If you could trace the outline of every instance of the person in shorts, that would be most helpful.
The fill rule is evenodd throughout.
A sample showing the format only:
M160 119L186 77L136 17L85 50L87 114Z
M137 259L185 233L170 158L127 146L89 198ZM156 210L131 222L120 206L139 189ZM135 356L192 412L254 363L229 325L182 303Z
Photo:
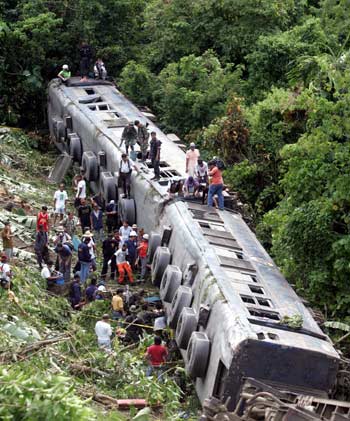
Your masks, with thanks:
M55 192L54 197L54 210L55 208L54 215L54 225L56 222L58 216L61 222L62 221L65 214L66 204L68 197L64 184L60 184L59 189Z

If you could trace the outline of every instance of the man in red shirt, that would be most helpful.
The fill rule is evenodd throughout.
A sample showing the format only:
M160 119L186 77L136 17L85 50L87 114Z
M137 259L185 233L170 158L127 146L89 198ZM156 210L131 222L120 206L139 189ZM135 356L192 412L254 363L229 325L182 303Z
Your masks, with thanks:
M161 338L157 335L154 339L154 344L147 348L147 350L145 354L145 358L149 361L149 366L146 373L148 377L155 373L156 373L159 380L161 376L163 369L168 353L167 348L161 344L162 342Z
M43 226L43 230L44 232L48 232L49 230L49 215L47 211L47 207L46 206L42 206L42 208L40 212L38 213L37 218L37 231L41 230L39 228L41 224Z
M219 196L218 197L219 210L224 210L223 184L222 173L216 165L216 161L209 161L208 164L209 170L208 174L210 178L210 184L208 194L208 206L213 206L213 200L215 195Z
M148 234L144 234L140 243L140 244L137 249L138 251L138 256L141 266L141 282L145 282L145 277L147 269L147 260L148 244L149 236Z

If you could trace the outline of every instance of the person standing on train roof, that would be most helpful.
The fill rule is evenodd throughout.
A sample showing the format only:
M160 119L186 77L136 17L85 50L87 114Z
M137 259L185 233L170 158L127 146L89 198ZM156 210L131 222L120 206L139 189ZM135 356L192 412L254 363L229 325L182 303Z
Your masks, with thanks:
M60 78L63 83L66 83L67 81L71 76L71 72L69 70L69 66L66 64L65 63L62 67L62 69L58 74L58 78Z
M205 162L200 158L198 158L198 162L195 168L195 176L196 180L200 183L208 183L208 166L206 162Z
M133 150L134 152L134 146L136 143L138 136L138 134L136 130L132 121L129 121L129 123L123 130L120 144L120 148L122 145L124 141L125 146L126 154L130 153L129 152L129 146L132 152Z
M137 119L134 123L135 125L138 129L137 133L138 141L139 144L141 149L142 158L142 162L144 162L147 158L148 143L149 137L149 133L146 127L138 120Z
M224 210L223 184L222 172L216 165L216 161L210 161L208 162L210 182L208 194L208 206L213 206L214 196L217 195L218 199L219 210Z
M80 64L81 82L85 82L88 80L88 76L90 68L92 56L93 55L91 46L89 46L84 40L81 45L79 50L80 56Z
M160 159L161 141L157 139L156 134L156 132L151 132L150 152L150 156L154 170L154 176L151 180L159 180L160 176Z
M129 198L130 200L130 192L131 186L130 188L131 183L132 165L130 160L127 155L127 154L123 153L122 158L119 165L119 174L123 188L124 198Z
M199 156L200 158L200 153L198 149L196 149L196 146L194 142L190 143L190 148L186 153L186 173L190 176L194 177L195 175L195 171L198 161Z
M94 71L95 79L99 79L104 80L107 78L107 73L106 68L101 58L98 58L94 65Z

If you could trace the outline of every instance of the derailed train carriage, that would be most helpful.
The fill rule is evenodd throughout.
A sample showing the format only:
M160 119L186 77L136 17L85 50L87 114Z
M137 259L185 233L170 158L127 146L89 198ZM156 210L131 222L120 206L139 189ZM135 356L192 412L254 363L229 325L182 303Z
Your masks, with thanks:
M241 216L229 210L219 211L199 204L169 199L169 183L185 178L185 148L175 136L167 136L155 126L153 122L118 91L112 83L91 80L82 84L77 78L72 78L66 86L55 79L50 83L48 93L48 116L51 136L60 150L82 165L94 192L102 191L105 200L117 200L121 216L151 232L149 247L149 261L152 265L152 280L160 289L160 293L167 315L168 324L176 331L175 336L185 362L188 374L194 379L196 391L201 402L211 395L225 401L229 398L229 410L236 407L245 378L254 378L278 389L315 396L327 397L335 383L339 361L339 357L328 337L322 332L309 311L303 304L244 221ZM131 187L132 199L122 199L118 193L118 170L123 150L119 146L123 129L129 120L139 120L144 123L149 122L149 131L155 131L162 143L161 154L161 180L152 181L153 171L149 162L135 162ZM283 316L302 316L303 323L301 329L293 329L280 323Z

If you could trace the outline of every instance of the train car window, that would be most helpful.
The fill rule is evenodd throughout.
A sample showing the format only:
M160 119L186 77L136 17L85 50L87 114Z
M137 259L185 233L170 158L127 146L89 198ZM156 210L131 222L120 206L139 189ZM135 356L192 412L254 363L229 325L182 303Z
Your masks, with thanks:
M262 287L257 286L253 285L249 285L249 287L251 291L252 292L258 294L264 294L264 291Z
M94 95L95 93L94 89L90 88L86 88L85 91L88 95Z
M279 336L276 334L269 332L267 333L269 334L267 334L269 338L270 339L275 340L279 340Z
M256 304L254 297L250 296L242 295L240 295L241 298L244 303L252 304Z
M229 371L228 370L225 366L221 360L220 359L218 367L215 381L213 391L213 396L219 399L223 397L224 396L226 379L227 379Z
M258 304L262 306L268 307L272 307L272 304L270 300L264 298L258 297L256 297Z
M243 254L236 251L237 258L243 260L244 260Z
M102 104L104 105L99 105L98 107L100 111L105 111L109 110L109 106L106 104Z
M263 332L259 332L258 334L257 332L257 338L260 340L264 340L265 338L265 334Z
M95 105L93 106L89 106L89 109L93 111L96 111L97 107Z
M265 310L249 308L248 310L250 314L250 315L255 317L274 320L279 321L280 319L280 317L278 313L273 312Z

